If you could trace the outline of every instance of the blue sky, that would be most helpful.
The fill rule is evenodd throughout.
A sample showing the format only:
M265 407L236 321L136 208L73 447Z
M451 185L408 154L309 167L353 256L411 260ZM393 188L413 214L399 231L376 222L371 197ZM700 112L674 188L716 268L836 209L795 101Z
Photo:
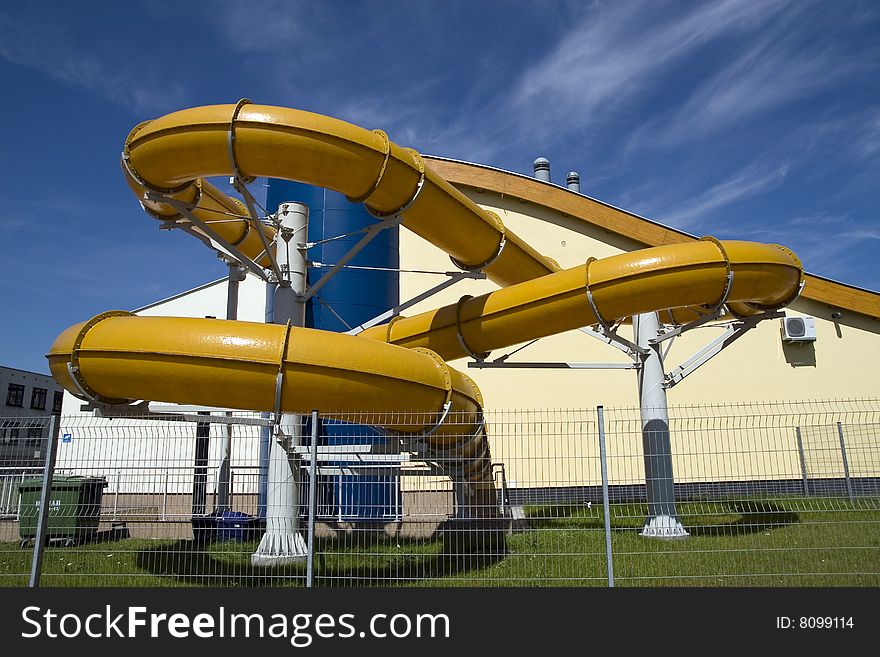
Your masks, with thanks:
M0 109L0 232L2 236L0 365L47 372L43 355L62 328L107 309L132 309L222 275L223 267L201 244L186 235L160 232L123 184L118 162L123 140L136 123L183 107L250 100L319 112L387 131L394 141L426 153L479 162L527 174L536 155L550 158L556 182L572 169L580 171L584 193L691 233L783 243L797 251L811 272L870 289L880 289L880 5L871 1L725 0L716 2L458 1L347 1L80 2L6 2L0 10L0 81L5 94Z

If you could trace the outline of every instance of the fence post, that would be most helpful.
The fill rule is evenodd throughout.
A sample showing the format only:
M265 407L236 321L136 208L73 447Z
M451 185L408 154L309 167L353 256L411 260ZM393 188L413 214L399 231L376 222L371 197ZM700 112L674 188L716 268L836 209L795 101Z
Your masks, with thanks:
M842 423L838 420L837 426L843 464L845 480L849 501L853 503L854 499L847 456L845 445L844 432L843 433Z
M337 477L337 492L336 496L337 500L337 521L341 524L343 521L343 508L344 502L343 497L342 474L338 472Z
M604 409L602 405L597 406L600 459L602 486L605 542L608 586L614 587L613 551L612 550L609 499L609 492L607 471L604 414Z
M192 507L192 516L204 516L207 512L207 484L211 426L210 422L198 422L196 428ZM209 415L208 411L199 411L198 415Z
M122 475L122 471L117 469L116 476L116 480L114 496L113 510L113 514L112 518L115 522L118 518L118 506L119 494L121 486Z
M42 563L44 554L53 476L57 452L57 441L59 425L59 417L53 414L50 420L47 438L50 442L47 446L43 474L43 479L35 535L35 539L29 583L29 587L36 588L40 585Z
M162 507L161 518L164 522L167 518L167 506L169 487L169 472L167 467L164 472L163 496L162 501Z
M801 433L801 429L798 425L796 428L796 437L802 474L804 494L806 496L810 495L809 491L807 467Z
M317 463L319 414L314 409L311 414L312 432L310 450L308 503L307 546L307 577L306 586L309 588L313 587L314 581L315 524L317 493Z

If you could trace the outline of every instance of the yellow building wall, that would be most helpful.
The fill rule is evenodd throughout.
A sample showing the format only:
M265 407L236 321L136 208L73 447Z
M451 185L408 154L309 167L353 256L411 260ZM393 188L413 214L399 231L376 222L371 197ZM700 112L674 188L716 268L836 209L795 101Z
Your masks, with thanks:
M786 310L789 315L811 315L816 318L817 342L805 344L786 344L781 339L780 320L764 321L669 392L670 405L752 401L860 398L877 396L880 364L880 321L845 311L842 320L831 319L832 308L815 301L799 300ZM465 358L451 364L464 369L481 387L488 408L593 408L598 404L609 406L638 406L635 374L627 370L569 371L482 370L467 369ZM578 266L591 256L601 258L642 247L635 243L557 213L491 193L465 190L475 201L500 215L506 226L564 267ZM541 340L517 354L516 359L599 362L625 362L625 353L576 331ZM454 270L446 254L403 228L400 235L401 269ZM665 361L668 372L719 334L722 329L710 326L689 332L675 340ZM406 311L411 314L456 301L464 294L477 295L497 288L489 281L464 281ZM409 299L440 281L439 277L422 274L401 274L401 300ZM631 329L625 326L621 332L631 339Z
M791 345L782 341L780 319L764 321L668 392L671 416L683 418L672 422L674 463L677 481L732 479L788 478L801 476L794 427L799 420L770 402L877 399L880 363L880 321L845 311L843 319L832 320L833 308L814 301L799 300L785 311L790 315L810 315L816 318L817 342ZM609 409L630 409L609 414L609 473L615 484L644 482L636 370L569 370L473 369L462 359L450 363L470 375L481 388L488 414L493 460L504 462L510 486L553 486L597 483L599 475L596 441L595 409L600 404ZM464 190L475 202L499 214L506 226L565 268L581 264L590 256L600 258L641 248L640 244L560 213L491 192ZM576 330L539 341L512 356L510 360L622 363L628 360L624 353ZM451 271L455 269L443 252L403 228L400 235L401 269ZM709 325L676 337L665 360L667 373L719 335L723 328ZM463 294L478 295L497 288L492 282L466 280L440 293L404 313L413 314L457 301ZM443 280L439 276L401 273L401 300L409 299ZM679 412L674 408L734 403L743 405L740 409L721 408L705 412ZM865 408L867 421L880 422L876 403L855 404ZM741 419L747 414L762 418L749 424ZM875 434L860 437L861 442L876 443ZM633 331L626 325L620 331L631 340ZM518 348L513 347L493 353L492 359ZM815 476L835 476L828 470Z

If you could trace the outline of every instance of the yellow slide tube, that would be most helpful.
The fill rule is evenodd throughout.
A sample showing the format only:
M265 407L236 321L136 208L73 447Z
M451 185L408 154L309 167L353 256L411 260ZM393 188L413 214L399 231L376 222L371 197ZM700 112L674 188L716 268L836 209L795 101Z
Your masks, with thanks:
M608 323L640 313L681 308L704 310L726 299L728 308L738 315L748 315L785 306L798 296L803 278L803 269L796 255L784 247L739 241L720 242L710 237L699 241L650 248L616 255L505 288L477 297L464 297L458 303L369 329L359 335L402 346L429 348L447 360L496 349L598 323L602 320Z
M217 105L182 110L139 125L129 134L123 154L123 166L129 184L141 200L146 189L159 190L179 200L191 202L198 196L195 189L201 177L239 174L243 177L270 176L303 182L341 192L354 201L362 201L377 215L403 214L403 225L440 248L466 267L483 267L488 277L500 285L509 285L542 276L560 269L554 260L541 255L504 226L497 215L478 206L425 165L418 152L397 146L382 131L370 131L343 121L300 110L241 102L236 105ZM145 205L156 217L173 216L177 211L168 204L147 201ZM242 250L247 255L256 257L262 249Z
M386 427L403 436L425 435L426 443L439 454L451 449L473 482L491 480L488 446L481 430L482 397L472 379L452 368L429 349L406 349L344 334L280 325L209 319L137 316L114 310L67 329L55 341L48 356L50 370L57 381L74 394L113 403L127 403L141 399L262 411L275 411L278 374L282 375L279 411L305 413L317 408L325 416Z
M446 454L479 494L490 496L492 481L489 451L482 425L482 399L472 379L445 364L447 360L638 313L666 309L689 311L725 302L734 313L749 314L786 305L796 297L804 274L796 256L782 247L712 240L654 248L598 260L564 271L507 230L496 215L479 207L426 166L416 151L396 146L380 131L371 132L345 122L298 110L242 103L183 110L137 126L126 140L122 162L127 182L150 214L173 221L179 216L174 204L144 197L150 190L189 205L196 216L248 256L260 260L264 238L273 239L274 229L249 225L242 204L201 179L206 176L225 175L279 177L333 189L367 205L379 217L401 213L404 225L453 256L463 267L480 267L504 289L372 329L362 334L375 340L301 328L219 320L135 316L121 311L105 313L65 331L57 338L48 356L52 374L68 390L83 398L119 404L142 399L255 410L306 413L316 408L326 416L383 426L404 436L421 437L440 461ZM365 421L364 411L376 416Z
M268 244L274 239L276 231L273 227L261 225L256 229L246 218L247 210L242 202L227 195L206 180L198 179L182 190L170 196L189 206L194 216L206 224L223 239L246 254L263 267L269 267L270 259L264 255L263 243L257 231L262 231ZM179 212L171 205L149 201L145 196L148 190L143 184L137 181L127 169L123 168L128 185L140 199L145 210L155 218L165 221L174 221L180 217ZM194 230L209 237L195 225Z

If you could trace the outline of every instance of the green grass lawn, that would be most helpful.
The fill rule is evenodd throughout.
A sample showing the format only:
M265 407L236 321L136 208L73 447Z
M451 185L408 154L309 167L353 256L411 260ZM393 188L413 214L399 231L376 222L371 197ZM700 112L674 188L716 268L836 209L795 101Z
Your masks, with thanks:
M679 540L644 539L637 534L644 520L645 505L612 505L614 574L617 586L880 586L880 499L862 499L853 504L842 500L763 500L679 503L678 512L691 537ZM506 536L506 549L487 554L455 554L454 540L398 541L383 534L365 532L317 543L316 580L319 586L607 586L602 506L527 507L528 529ZM219 542L200 547L192 541L128 539L63 548L51 546L44 555L43 586L302 586L306 567L297 565L268 569L253 568L249 559L257 543ZM25 586L32 552L14 543L0 543L0 586Z

